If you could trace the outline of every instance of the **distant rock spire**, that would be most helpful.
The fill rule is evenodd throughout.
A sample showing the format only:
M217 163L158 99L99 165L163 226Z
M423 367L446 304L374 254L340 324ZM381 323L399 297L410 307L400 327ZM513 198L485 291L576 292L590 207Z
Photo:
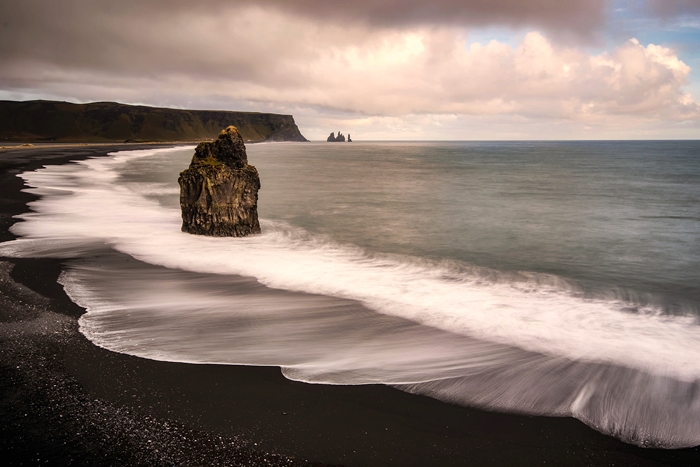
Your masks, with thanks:
M327 139L327 142L345 142L346 140L345 136L341 133L343 132L338 131L337 137L332 131L330 134ZM348 142L351 142L350 136L348 133Z

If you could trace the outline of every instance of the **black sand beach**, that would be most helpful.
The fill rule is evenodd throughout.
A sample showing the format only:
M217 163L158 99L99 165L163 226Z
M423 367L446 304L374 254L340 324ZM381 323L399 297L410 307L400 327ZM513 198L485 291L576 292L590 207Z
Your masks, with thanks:
M700 466L700 449L665 450L637 448L598 433L575 419L532 417L487 412L450 405L425 397L412 395L384 386L332 386L298 383L285 379L278 368L180 364L154 361L113 353L94 346L78 332L77 319L83 310L69 300L56 280L61 270L61 261L0 258L0 447L4 465L342 465L353 466L583 465ZM18 172L141 146L118 145L93 147L21 148L0 152L0 242L15 238L7 230L15 221L12 217L27 210L26 204L35 197L23 191Z

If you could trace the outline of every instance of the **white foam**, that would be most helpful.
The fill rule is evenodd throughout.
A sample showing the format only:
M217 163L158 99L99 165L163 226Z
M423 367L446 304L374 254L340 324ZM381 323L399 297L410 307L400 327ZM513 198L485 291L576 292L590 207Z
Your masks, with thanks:
M534 283L498 283L464 271L468 265L455 266L409 257L371 255L351 245L342 245L282 223L263 222L263 235L246 238L208 238L181 233L179 210L165 208L144 196L143 185L115 183L120 168L134 158L151 156L167 149L120 153L108 158L93 159L66 166L50 167L22 175L35 193L46 196L31 204L36 213L21 215L24 221L15 225L12 231L24 238L0 245L0 254L21 256L65 255L63 248L76 243L106 243L118 250L148 263L196 272L250 276L271 287L357 300L380 313L398 316L450 332L489 340L559 357L605 362L679 377L690 381L700 378L700 335L695 317L671 317L652 312L633 314L619 312L624 303L606 300L587 300L574 296L562 288L538 286Z

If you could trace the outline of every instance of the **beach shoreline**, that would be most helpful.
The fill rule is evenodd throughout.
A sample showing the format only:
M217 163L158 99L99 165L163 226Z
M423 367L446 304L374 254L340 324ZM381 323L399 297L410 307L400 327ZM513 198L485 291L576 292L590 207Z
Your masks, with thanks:
M637 448L600 434L571 418L533 417L495 413L455 406L381 385L335 386L305 384L284 379L278 367L198 365L154 361L118 354L96 347L78 332L77 319L84 311L70 301L57 281L62 266L61 259L0 259L2 266L0 328L1 449L7 458L23 459L22 465L49 461L54 465L309 465L304 459L327 465L530 465L543 463L561 465L696 465L700 460L700 448L670 451ZM157 144L125 144L59 147L24 147L0 152L0 242L15 238L8 230L35 196L21 191L25 184L17 173L117 151L172 146Z

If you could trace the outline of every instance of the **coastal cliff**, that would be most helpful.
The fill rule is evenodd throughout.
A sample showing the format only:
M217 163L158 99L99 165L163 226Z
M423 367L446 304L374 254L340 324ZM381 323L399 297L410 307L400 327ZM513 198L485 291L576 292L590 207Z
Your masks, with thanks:
M182 172L178 180L181 189L180 196L183 223L182 231L194 234L213 236L244 236L261 233L257 211L257 202L260 185L258 173L255 167L248 164L244 142L237 128L232 125L220 132L217 141L200 143L197 147L189 168Z
M0 142L78 142L82 143L184 141L210 140L216 137L221 128L236 126L244 142L283 141L307 141L300 132L292 116L267 113L220 111L173 109L129 105L111 102L101 102L82 104L41 100L24 102L10 101L0 101Z

